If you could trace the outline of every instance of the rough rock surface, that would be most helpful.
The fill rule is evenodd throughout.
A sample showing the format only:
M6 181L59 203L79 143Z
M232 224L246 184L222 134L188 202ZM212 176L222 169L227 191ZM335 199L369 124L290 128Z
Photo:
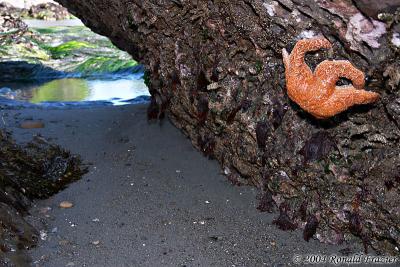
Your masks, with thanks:
M72 18L71 14L67 10L67 9L63 7L56 3L50 2L39 3L35 5L28 4L25 8L8 1L0 1L0 12L6 12L10 15L14 17L22 17L30 19L49 20L59 20L68 19Z
M12 42L14 43L19 42L20 38L28 31L28 26L16 15L11 13L8 7L3 7L1 3L0 6L0 45L3 46L8 42Z
M35 220L29 217L28 211L31 206L33 199L46 198L65 188L69 182L78 180L86 171L85 167L81 167L81 161L79 157L74 155L58 146L49 143L43 138L39 136L35 137L33 141L22 146L15 143L10 133L0 130L0 266L28 266L29 259L23 251L35 246L40 236L39 231L35 228L36 224Z
M305 229L303 237L307 240L313 235L322 241L337 243L357 235L365 245L388 253L397 253L400 241L400 101L399 80L400 14L397 3L387 9L387 0L364 11L362 3L356 7L351 0L289 0L267 1L256 0L210 1L184 0L86 0L58 0L96 32L108 36L112 41L146 66L152 98L149 114L149 118L160 118L165 113L192 141L197 148L220 162L228 178L235 184L251 184L263 190L259 209L265 211L279 210L280 214L275 223L282 229L289 230L300 227ZM321 121L314 119L289 100L286 94L281 49L286 48L290 51L297 40L322 34L334 44L333 51L322 51L306 57L311 68L324 59L348 59L368 76L367 88L381 94L381 100L375 105L355 107L329 120Z

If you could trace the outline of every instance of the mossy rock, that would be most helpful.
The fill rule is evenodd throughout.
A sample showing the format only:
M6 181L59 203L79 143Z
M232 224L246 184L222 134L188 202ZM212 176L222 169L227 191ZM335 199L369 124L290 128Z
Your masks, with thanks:
M51 47L48 49L51 53L53 58L61 58L65 57L69 55L74 51L86 48L95 48L96 46L87 42L81 41L70 41L54 47Z
M139 64L133 60L125 60L112 58L104 57L99 56L99 57L90 58L78 66L76 67L75 71L86 74L95 73L111 73L131 68Z

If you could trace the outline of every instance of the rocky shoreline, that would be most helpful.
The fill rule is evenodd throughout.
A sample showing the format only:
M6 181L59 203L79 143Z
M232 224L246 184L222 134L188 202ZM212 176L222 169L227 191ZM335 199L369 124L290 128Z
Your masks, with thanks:
M34 200L46 198L66 187L68 183L78 180L84 174L86 169L79 157L39 136L35 136L32 141L21 144L16 142L7 126L5 130L0 129L0 266L30 266L30 260L25 251L35 246L41 237L40 228L41 224L38 219L29 215ZM35 35L22 20L22 18L49 19L65 19L71 17L67 11L59 5L52 3L39 4L26 9L17 8L5 3L0 3L0 36L1 56L7 55L7 47L21 46L32 52L41 40L39 36ZM36 123L29 120L21 123L20 127L28 128ZM5 125L5 117L3 112L0 124ZM2 81L4 82L7 75L2 71ZM0 103L0 111L7 107ZM9 64L5 69L10 70ZM19 74L14 72L14 76ZM17 52L12 54L16 56ZM15 79L18 77L9 77Z
M32 5L28 8L17 7L7 2L0 2L0 13L5 13L5 12L14 17L21 17L27 19L51 20L61 20L74 18L68 11L68 10L60 5L53 2L45 3L41 3L36 5Z
M23 35L27 33L28 27L21 19L19 14L13 14L9 8L2 8L2 4L0 2L0 32L2 33L0 36L0 45L3 46L8 43L12 43L19 42L23 36Z

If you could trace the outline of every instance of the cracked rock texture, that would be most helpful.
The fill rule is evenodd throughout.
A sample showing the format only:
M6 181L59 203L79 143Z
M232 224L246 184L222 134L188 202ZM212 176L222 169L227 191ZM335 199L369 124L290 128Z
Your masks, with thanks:
M117 45L146 66L152 99L149 111L149 118L160 118L165 114L192 140L193 144L206 155L219 161L228 179L235 184L247 184L259 187L262 191L259 210L280 212L275 222L281 229L288 230L303 228L305 240L313 237L325 242L337 243L357 237L368 248L372 247L380 252L397 254L400 241L400 92L399 88L400 16L399 1L357 1L357 7L351 0L284 0L270 1L252 0L208 1L186 0L58 0L96 32L107 36ZM322 35L334 43L331 51L321 51L307 56L307 62L313 68L324 59L347 59L367 74L367 89L381 94L381 100L373 105L355 107L329 120L319 121L304 112L287 98L281 54L282 47L291 50L297 40Z

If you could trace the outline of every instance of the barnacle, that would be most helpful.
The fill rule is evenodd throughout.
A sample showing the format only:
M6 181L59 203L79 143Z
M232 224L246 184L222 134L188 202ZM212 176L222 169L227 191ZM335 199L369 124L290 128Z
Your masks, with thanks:
M304 61L304 57L307 52L331 47L331 43L326 38L316 38L312 39L305 39L298 41L290 55L284 48L282 52L285 68L285 73L288 96L302 108L318 119L326 119L346 110L350 107L357 104L366 104L374 102L379 99L379 94L363 90L365 83L365 78L364 73L352 65L349 61L343 60L323 61L318 65L313 73L309 67ZM348 78L352 83L352 85L340 86L335 85L340 78Z

